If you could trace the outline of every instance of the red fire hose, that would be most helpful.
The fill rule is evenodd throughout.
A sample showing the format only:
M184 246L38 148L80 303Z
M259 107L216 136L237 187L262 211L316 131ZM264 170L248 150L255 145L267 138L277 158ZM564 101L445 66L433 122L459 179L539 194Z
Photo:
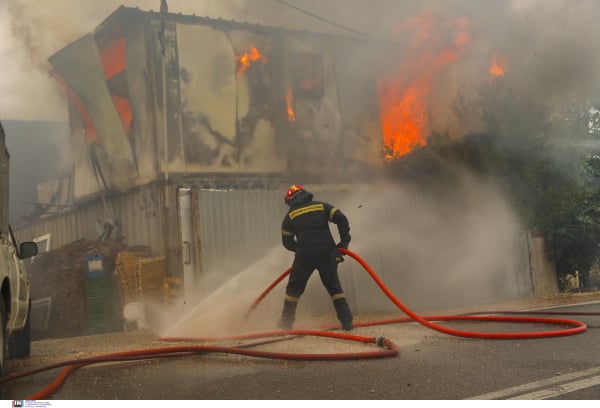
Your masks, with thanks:
M492 339L518 339L565 336L577 334L586 330L587 326L581 322L568 319L498 316L483 316L467 315L445 316L418 316L401 302L385 285L369 265L358 255L351 251L341 248L340 251L356 260L370 275L376 283L391 301L410 317L385 320L355 324L355 327L388 324L405 322L414 320L434 330L455 336ZM536 323L571 326L570 328L557 330L534 332L500 333L488 333L456 330L432 323L432 321L487 321L521 323ZM273 288L291 272L291 268L289 268L281 275L257 298L248 311L247 315L254 310Z
M201 345L189 345L137 350L109 354L59 363L29 371L0 378L0 384L8 381L61 367L65 367L52 383L37 393L25 398L30 400L43 399L55 392L66 379L70 373L80 367L90 364L104 362L138 360L211 353L216 352L274 359L318 361L369 359L398 356L399 347L389 340L382 337L368 337L339 332L319 330L290 330L288 331L277 331L218 338L160 338L160 340L173 342L210 341L229 339L242 340L265 338L269 339L259 342L233 346ZM389 299L410 317L367 322L355 324L355 327L370 326L405 322L414 320L431 329L455 336L492 339L520 339L565 336L584 332L588 328L584 323L570 319L494 316L459 315L455 316L418 316L395 297L366 262L356 254L348 250L340 249L343 253L353 258L367 271ZM290 339L290 336L311 336L326 337L380 346L375 351L340 353L299 353L292 353L251 350L251 347ZM568 326L571 328L538 332L494 333L463 331L440 326L431 321L458 321L456 320L531 323L537 323ZM271 290L291 272L290 267L265 289L250 307L246 314L247 317L268 294Z
M353 252L344 249L340 249L343 253L352 257L368 272L377 284L393 303L414 320L430 328L450 335L475 338L498 339L518 339L548 337L564 336L577 334L585 331L588 327L583 323L578 321L567 319L545 318L520 317L498 316L432 316L420 317L409 309L399 300L394 295L383 283L373 270L363 259ZM536 323L572 326L567 329L538 332L498 333L489 333L465 331L456 330L431 323L431 321L450 321L452 320L487 321L529 323Z

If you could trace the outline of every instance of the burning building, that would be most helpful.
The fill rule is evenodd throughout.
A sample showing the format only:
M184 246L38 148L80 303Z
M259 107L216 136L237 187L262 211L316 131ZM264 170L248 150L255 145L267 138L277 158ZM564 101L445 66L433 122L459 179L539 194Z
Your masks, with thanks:
M56 76L64 83L68 98L74 159L74 199L79 200L98 193L97 174L102 174L102 189L125 191L156 181L180 177L231 175L275 179L296 174L317 180L325 173L328 180L344 181L344 175L358 168L365 170L376 162L382 140L378 125L377 95L372 82L376 76L373 70L345 73L356 61L356 48L362 46L358 40L161 12L146 12L121 6L94 31L62 49L49 58ZM368 50L363 43L362 55Z
M244 243L249 254L258 254L278 240L270 237L245 236L239 224L215 224L216 237L207 221L234 197L235 203L226 217L234 220L241 211L248 211L250 197L273 212L272 221L239 219L249 230L277 232L283 211L280 194L292 180L317 185L327 183L335 191L350 183L367 183L370 175L381 163L382 136L379 115L375 65L363 64L357 69L357 57L369 61L374 50L368 42L357 38L314 33L179 14L148 11L122 6L90 32L49 57L53 76L64 86L68 107L73 166L69 196L62 203L65 210L19 228L19 234L30 236L51 236L53 249L80 239L112 238L150 247L153 254L167 257L167 273L192 282L197 271L228 263L222 258L211 259L210 245L233 246Z
M419 65L414 70L431 74L407 83L380 74L377 61L389 60L380 56L391 54L389 45L354 37L301 31L201 17L120 7L94 30L49 57L54 77L64 85L68 106L73 165L70 193L59 212L17 228L18 237L48 237L50 250L76 241L112 239L147 248L152 257L165 257L163 275L182 279L186 292L209 291L280 245L280 222L286 210L281 197L291 182L306 184L324 200L339 201L353 191L352 208L359 209L374 197L372 179L385 157L408 153L414 145L424 144L429 126L421 115L428 114L424 96L436 71L457 58L468 39L459 23L454 54L446 51L437 65L426 62L430 72ZM424 207L414 196L393 197L394 212L374 211L368 227L400 227L399 213L417 220ZM384 252L372 266L386 274L401 288L394 270L411 267L409 257L398 256L398 248L375 248ZM364 310L382 306L355 290L362 284L358 281L345 285L356 306ZM531 291L526 282L517 288L505 288L508 294ZM497 275L501 281L514 272L514 268ZM362 186L371 189L364 195L353 194ZM408 264L391 266L389 259ZM376 236L370 242L380 244Z

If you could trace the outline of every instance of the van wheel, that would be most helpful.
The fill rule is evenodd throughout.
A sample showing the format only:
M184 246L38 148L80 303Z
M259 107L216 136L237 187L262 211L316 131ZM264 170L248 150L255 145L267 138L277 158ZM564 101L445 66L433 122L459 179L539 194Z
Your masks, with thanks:
M4 301L2 293L0 296L0 323L1 327L0 334L0 376L4 376L6 373L6 366L7 344L7 335L6 331L7 319L6 310Z
M9 359L20 359L29 357L31 353L31 300L28 309L28 314L24 328L22 330L14 332L12 335L8 336L7 357Z

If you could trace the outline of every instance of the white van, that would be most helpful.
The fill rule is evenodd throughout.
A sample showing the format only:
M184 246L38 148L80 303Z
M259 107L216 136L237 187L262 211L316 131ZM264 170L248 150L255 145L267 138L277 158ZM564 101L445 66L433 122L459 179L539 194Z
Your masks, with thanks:
M9 155L6 148L4 131L0 122L0 261L0 322L1 326L0 335L0 376L4 376L6 372L6 359L11 358L23 358L29 356L31 340L30 329L30 310L31 306L30 293L30 281L25 265L22 260L37 254L37 244L33 242L24 242L18 247L9 225Z

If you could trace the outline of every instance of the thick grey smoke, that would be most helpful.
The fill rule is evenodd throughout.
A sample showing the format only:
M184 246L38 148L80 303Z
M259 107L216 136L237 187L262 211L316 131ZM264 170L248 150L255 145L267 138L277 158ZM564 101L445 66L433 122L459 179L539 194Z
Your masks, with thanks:
M0 79L0 119L65 121L67 117L65 98L55 79L50 77L51 67L47 60L49 56L86 34L91 32L106 18L120 6L135 7L145 10L160 10L160 0L149 0L129 1L113 0L99 1L87 0L74 2L66 0L52 0L44 3L43 8L36 0L5 0L0 3L0 57L3 73ZM220 17L233 19L243 8L244 1L234 1L222 2L217 0L196 2L182 0L176 1L167 1L172 12Z
M500 0L403 1L389 0L330 0L326 2L315 0L218 0L206 1L168 0L169 11L293 28L332 32L378 39L394 39L398 44L398 57L404 55L408 32L408 19L428 13L435 14L438 27L432 27L428 35L434 37L448 34L438 28L458 19L466 19L471 40L462 57L449 67L437 83L437 90L432 95L443 108L432 108L437 114L437 126L450 126L450 118L443 118L444 113L450 116L449 102L458 91L472 96L486 79L492 53L496 52L508 61L508 72L515 89L537 94L545 100L559 102L567 95L576 94L587 96L596 91L599 72L599 53L594 51L593 42L599 35L600 2L592 0L567 1L517 0L510 1ZM7 0L0 4L0 58L3 62L3 74L0 80L0 117L7 119L48 120L65 120L66 114L63 95L49 74L48 56L92 30L121 5L149 10L159 10L160 0L121 1L117 0L72 2L67 0L51 0L42 7L35 0ZM357 65L372 63L357 58Z

